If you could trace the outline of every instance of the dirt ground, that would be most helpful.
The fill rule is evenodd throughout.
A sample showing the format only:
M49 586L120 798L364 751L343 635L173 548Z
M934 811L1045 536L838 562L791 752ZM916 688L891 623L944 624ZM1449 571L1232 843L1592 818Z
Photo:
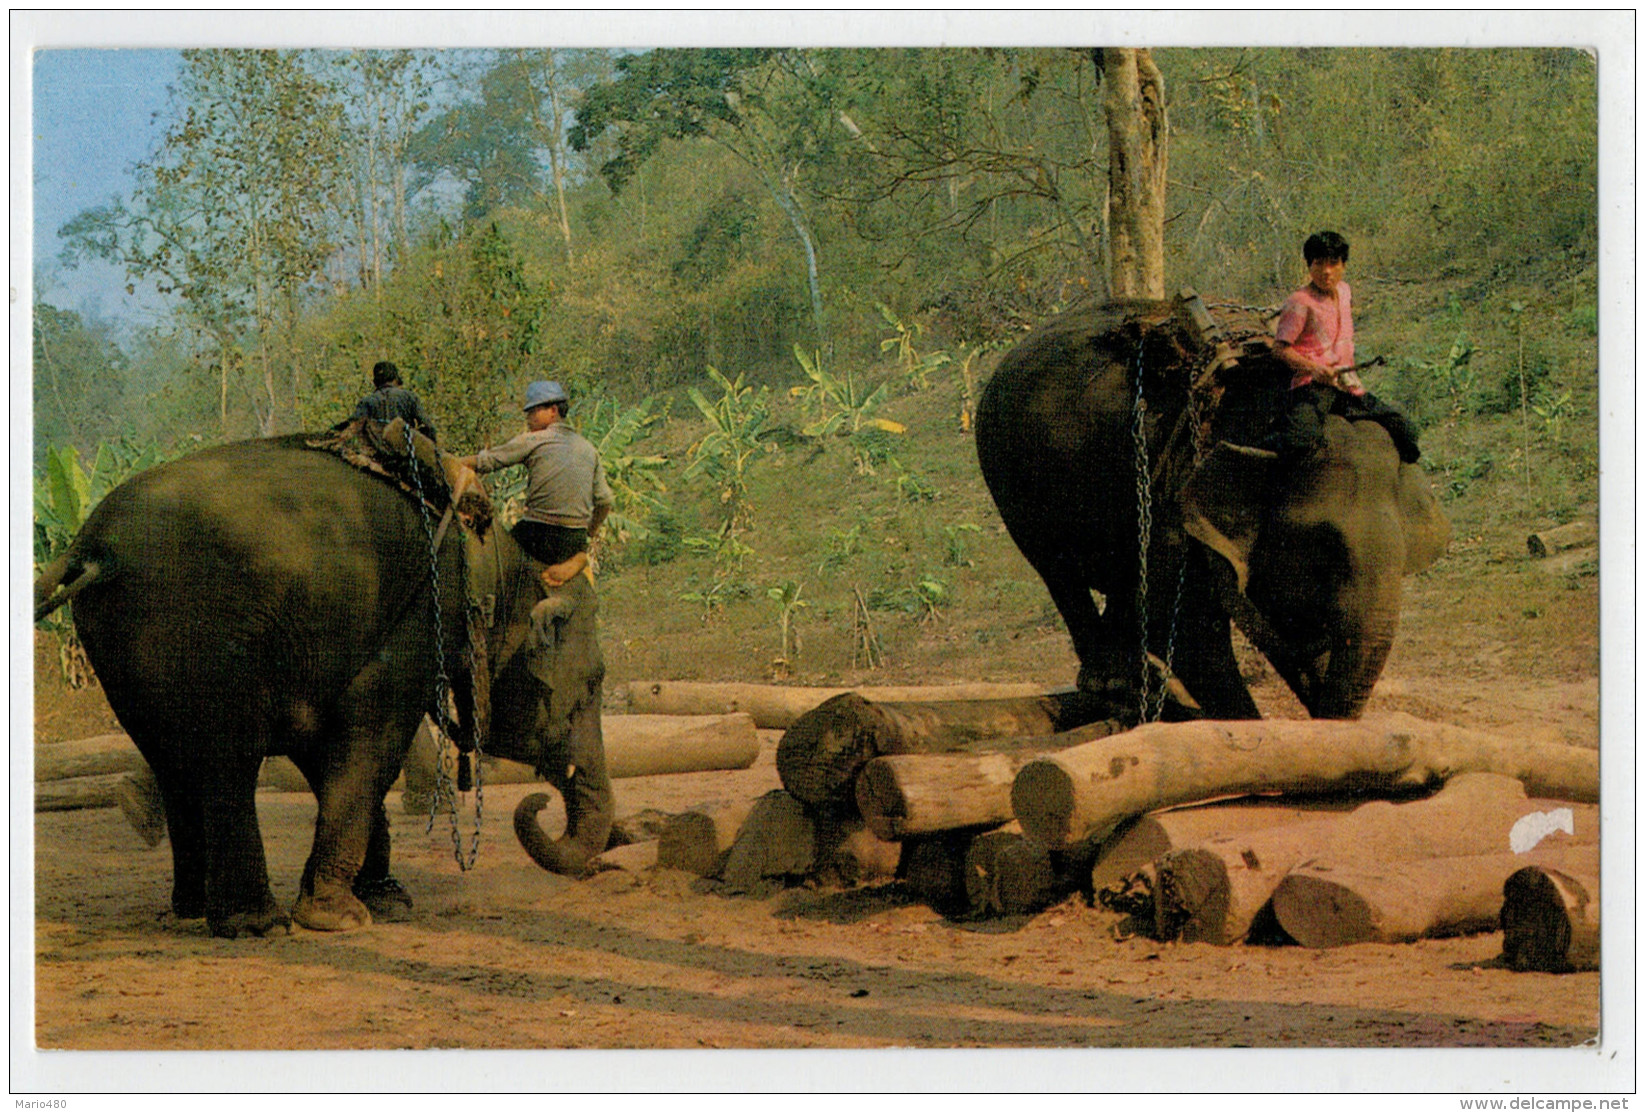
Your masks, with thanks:
M532 785L495 785L486 790L478 865L459 871L449 821L405 814L397 793L390 796L397 875L416 902L409 919L339 936L302 931L233 941L208 938L203 921L178 922L169 914L170 847L147 848L116 809L40 814L35 822L35 1044L42 1049L707 1048L1573 1047L1595 1038L1601 1019L1599 975L1518 974L1495 966L1500 934L1318 951L1294 946L1216 946L1115 939L1116 917L1077 898L1034 916L984 923L949 922L889 882L846 891L798 888L756 899L721 895L681 872L607 873L579 882L548 875L528 861L509 828L514 804ZM1531 683L1484 668L1455 668L1447 679L1409 645L1397 652L1369 710L1391 710L1584 746L1597 745L1598 680ZM619 813L680 810L706 799L756 795L779 785L773 757L779 732L762 732L762 755L750 770L619 780ZM307 795L259 792L259 809L276 897L291 902L311 837L315 803ZM84 736L113 726L100 696L42 685L36 720L40 739ZM1256 690L1268 714L1301 714L1271 679ZM472 807L461 818L465 843L473 822ZM552 831L557 803L542 818Z

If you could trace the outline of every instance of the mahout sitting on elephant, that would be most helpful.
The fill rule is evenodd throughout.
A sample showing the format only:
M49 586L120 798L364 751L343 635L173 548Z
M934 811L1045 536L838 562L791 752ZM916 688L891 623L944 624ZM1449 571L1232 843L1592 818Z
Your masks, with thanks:
M1450 532L1418 467L1402 463L1383 425L1327 416L1317 452L1296 461L1250 447L1260 441L1291 372L1275 355L1262 318L1246 313L1225 331L1194 297L1176 301L1082 302L1030 334L1003 358L980 398L975 426L979 464L1009 533L1044 582L1066 623L1080 664L1078 686L1111 697L1114 716L1134 722L1160 715L1253 718L1259 715L1234 658L1230 620L1264 653L1314 717L1352 718L1360 714L1382 669L1398 623L1402 575L1424 568L1442 552Z
M614 809L599 730L603 675L593 587L582 576L553 593L506 529L452 528L399 482L341 459L338 436L295 436L232 443L141 472L108 494L64 554L44 570L35 586L37 619L72 598L74 625L117 717L157 776L173 850L173 911L181 918L205 916L212 935L260 934L290 921L270 890L253 794L264 757L285 753L305 775L319 802L315 834L292 915L304 927L333 931L359 927L410 904L389 873L389 830L383 802L423 716L444 711L439 676L449 677L458 713L452 731L460 743L533 765L566 796L566 835L533 851L540 864L573 874L606 845Z

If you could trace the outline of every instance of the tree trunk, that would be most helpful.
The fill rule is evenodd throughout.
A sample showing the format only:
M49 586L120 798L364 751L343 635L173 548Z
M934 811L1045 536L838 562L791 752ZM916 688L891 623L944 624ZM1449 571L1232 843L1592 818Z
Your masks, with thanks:
M36 785L34 811L45 812L103 808L119 806L118 790L127 778L127 773L106 773L45 782Z
M895 840L947 830L1003 824L1013 818L1010 793L1015 774L1024 759L1005 754L906 754L875 758L863 766L854 783L858 810L871 830L882 839Z
M720 874L738 832L754 806L754 801L702 803L671 819L659 835L658 864L666 868L683 870L704 877Z
M1140 868L1166 854L1215 838L1319 819L1326 810L1346 811L1351 805L1345 802L1322 802L1312 805L1277 799L1258 800L1248 798L1196 807L1159 812L1143 816L1102 844L1091 873L1091 888L1095 893L1124 882Z
M798 718L835 696L854 691L876 702L908 702L1006 698L1041 695L1045 689L1040 685L1028 683L976 683L907 687L823 688L741 683L709 683L678 681L636 681L628 686L629 713L637 714L703 715L744 711L753 716L757 729L786 729Z
M1013 810L1024 829L1054 848L1107 835L1123 820L1165 807L1234 794L1283 792L1313 794L1343 791L1370 794L1435 785L1462 771L1496 772L1519 778L1534 795L1581 801L1598 800L1598 751L1556 744L1522 742L1397 713L1356 721L1301 721L1271 720L1156 723L1030 761L1018 772L1012 791Z
M1503 959L1512 969L1522 971L1567 972L1598 969L1600 952L1600 892L1597 870L1574 872L1543 866L1528 866L1510 876L1504 886L1501 920L1504 937Z
M1045 695L989 700L956 700L937 702L880 703L851 692L836 696L797 719L779 741L776 758L779 775L788 790L811 805L830 803L854 810L853 781L863 765L875 757L890 754L943 752L986 741L1002 742L997 749L1053 749L1114 732L1118 724L1092 724L1103 708L1091 694L1072 691ZM1078 726L1088 732L1079 738L1054 738Z
M1109 145L1108 214L1112 295L1116 298L1165 298L1163 233L1168 144L1168 126L1163 77L1145 48L1104 48L1095 55L1106 88L1105 107Z
M1272 896L1274 916L1282 929L1300 945L1319 948L1363 942L1400 943L1423 938L1497 931L1503 913L1505 881L1528 864L1574 873L1598 873L1598 844L1536 850L1527 855L1507 853L1370 864L1343 864L1330 861L1311 861L1293 870L1279 883Z
M1344 816L1209 840L1195 847L1167 853L1157 861L1156 932L1161 938L1229 944L1244 940L1283 878L1300 864L1314 860L1380 864L1418 859L1497 853L1507 846L1514 823L1537 809L1517 780L1496 774L1468 774L1454 778L1434 797L1404 805L1377 800ZM1598 835L1597 808L1583 808L1570 841L1593 841Z

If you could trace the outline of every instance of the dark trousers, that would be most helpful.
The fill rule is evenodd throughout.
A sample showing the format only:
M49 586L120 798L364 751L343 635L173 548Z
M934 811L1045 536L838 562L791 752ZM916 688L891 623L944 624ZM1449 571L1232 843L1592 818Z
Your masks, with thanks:
M529 556L547 565L558 564L589 548L587 529L555 526L523 519L513 527L512 532L515 539Z
M1367 420L1376 421L1387 430L1403 462L1414 463L1420 456L1417 427L1400 409L1369 394L1355 395L1316 383L1290 389L1277 433L1278 449L1283 457L1299 458L1306 455L1322 442L1325 417L1334 413L1350 421Z

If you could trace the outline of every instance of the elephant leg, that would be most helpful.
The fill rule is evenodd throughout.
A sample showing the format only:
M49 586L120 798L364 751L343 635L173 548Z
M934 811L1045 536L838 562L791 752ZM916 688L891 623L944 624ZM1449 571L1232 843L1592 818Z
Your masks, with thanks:
M255 791L261 752L260 746L223 755L203 768L199 782L204 805L204 836L206 844L206 918L211 935L233 939L243 932L261 936L276 926L289 926L289 919L275 901L270 887L255 803Z
M155 773L165 809L168 835L172 849L174 881L171 903L173 913L180 919L198 919L206 916L206 842L204 834L204 810L196 787L171 761L161 760L166 756L152 751L144 753Z
M1218 607L1212 595L1202 557L1191 555L1177 622L1173 670L1199 705L1204 717L1215 719L1257 719L1260 713L1240 673L1232 644L1230 620Z
M382 922L396 922L404 919L412 906L412 900L401 885L390 873L390 835L386 809L380 799L374 808L365 859L352 887L353 894L366 905L374 920Z
M1080 664L1077 686L1082 690L1111 696L1121 704L1133 704L1137 664L1134 649L1128 651L1114 631L1127 627L1135 638L1135 609L1125 601L1109 598L1106 614L1099 613L1085 580L1075 569L1054 567L1042 572L1042 577L1059 612L1063 617ZM1121 626L1129 618L1129 627Z

